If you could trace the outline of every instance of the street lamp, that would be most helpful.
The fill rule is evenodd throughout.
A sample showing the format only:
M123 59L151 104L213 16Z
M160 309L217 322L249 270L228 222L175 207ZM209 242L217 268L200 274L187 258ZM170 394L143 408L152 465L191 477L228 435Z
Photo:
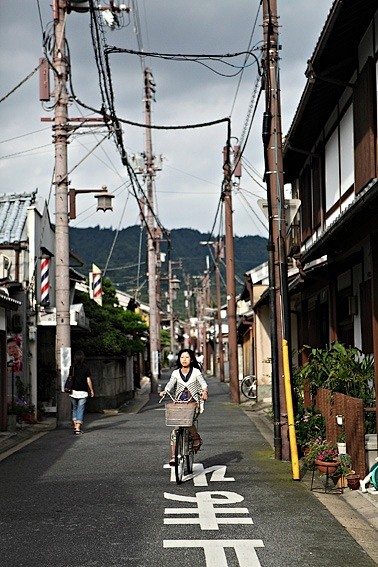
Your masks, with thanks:
M83 193L99 193L95 197L98 201L96 210L103 210L104 212L108 210L113 210L112 205L112 200L115 196L107 192L107 188L104 184L101 189L77 189L71 188L69 191L69 201L70 205L69 212L69 219L73 221L76 217L76 194Z

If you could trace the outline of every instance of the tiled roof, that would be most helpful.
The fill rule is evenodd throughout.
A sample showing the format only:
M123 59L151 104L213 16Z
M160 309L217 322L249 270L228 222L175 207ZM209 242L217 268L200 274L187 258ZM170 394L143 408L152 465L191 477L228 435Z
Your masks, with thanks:
M12 244L20 242L22 237L22 233L24 228L27 216L27 208L35 202L36 195L36 191L32 193L12 194L8 193L0 194L0 244Z
M17 310L19 306L23 305L20 301L12 298L10 298L8 293L3 291L3 288L0 288L0 307L11 310Z

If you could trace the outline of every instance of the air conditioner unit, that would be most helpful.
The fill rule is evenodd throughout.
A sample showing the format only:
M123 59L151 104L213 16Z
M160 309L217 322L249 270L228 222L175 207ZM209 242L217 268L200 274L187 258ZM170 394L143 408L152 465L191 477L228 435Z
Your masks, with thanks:
M0 254L0 280L5 280L9 279L9 274L11 266L11 260L6 255L2 254Z

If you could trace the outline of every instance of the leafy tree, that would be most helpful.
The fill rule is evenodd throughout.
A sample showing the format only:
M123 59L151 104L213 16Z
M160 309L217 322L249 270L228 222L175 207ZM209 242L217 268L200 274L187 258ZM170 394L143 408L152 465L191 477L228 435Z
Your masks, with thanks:
M116 291L109 280L105 278L102 283L103 289L103 302L102 307L88 297L86 293L78 292L79 301L83 304L86 315L90 321L90 331L73 338L73 350L83 350L87 356L128 356L145 350L145 343L140 339L147 333L147 327L140 315L132 311L126 310L120 307L116 295Z

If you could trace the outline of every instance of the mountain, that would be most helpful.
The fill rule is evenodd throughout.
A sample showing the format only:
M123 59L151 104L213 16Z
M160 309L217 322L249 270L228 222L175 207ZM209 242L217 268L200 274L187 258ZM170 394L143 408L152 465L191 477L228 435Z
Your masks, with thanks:
M97 265L111 280L117 288L128 293L134 294L136 288L142 288L142 299L147 297L147 282L146 278L147 264L146 235L139 226L132 226L118 232L111 229L103 229L98 226L89 228L70 228L70 247L84 262L84 266L79 271L87 276L93 263ZM207 268L207 256L209 256L210 270L212 270L213 263L208 247L199 243L208 241L209 235L189 228L170 230L170 245L165 239L161 243L161 251L167 254L166 261L162 263L161 272L163 283L168 271L168 257L173 261L173 274L183 282L184 277L202 275ZM267 239L257 236L234 237L235 270L238 293L240 289L240 282L244 282L244 273L267 260ZM221 265L221 271L225 272L222 260ZM182 270L177 263L181 260Z

